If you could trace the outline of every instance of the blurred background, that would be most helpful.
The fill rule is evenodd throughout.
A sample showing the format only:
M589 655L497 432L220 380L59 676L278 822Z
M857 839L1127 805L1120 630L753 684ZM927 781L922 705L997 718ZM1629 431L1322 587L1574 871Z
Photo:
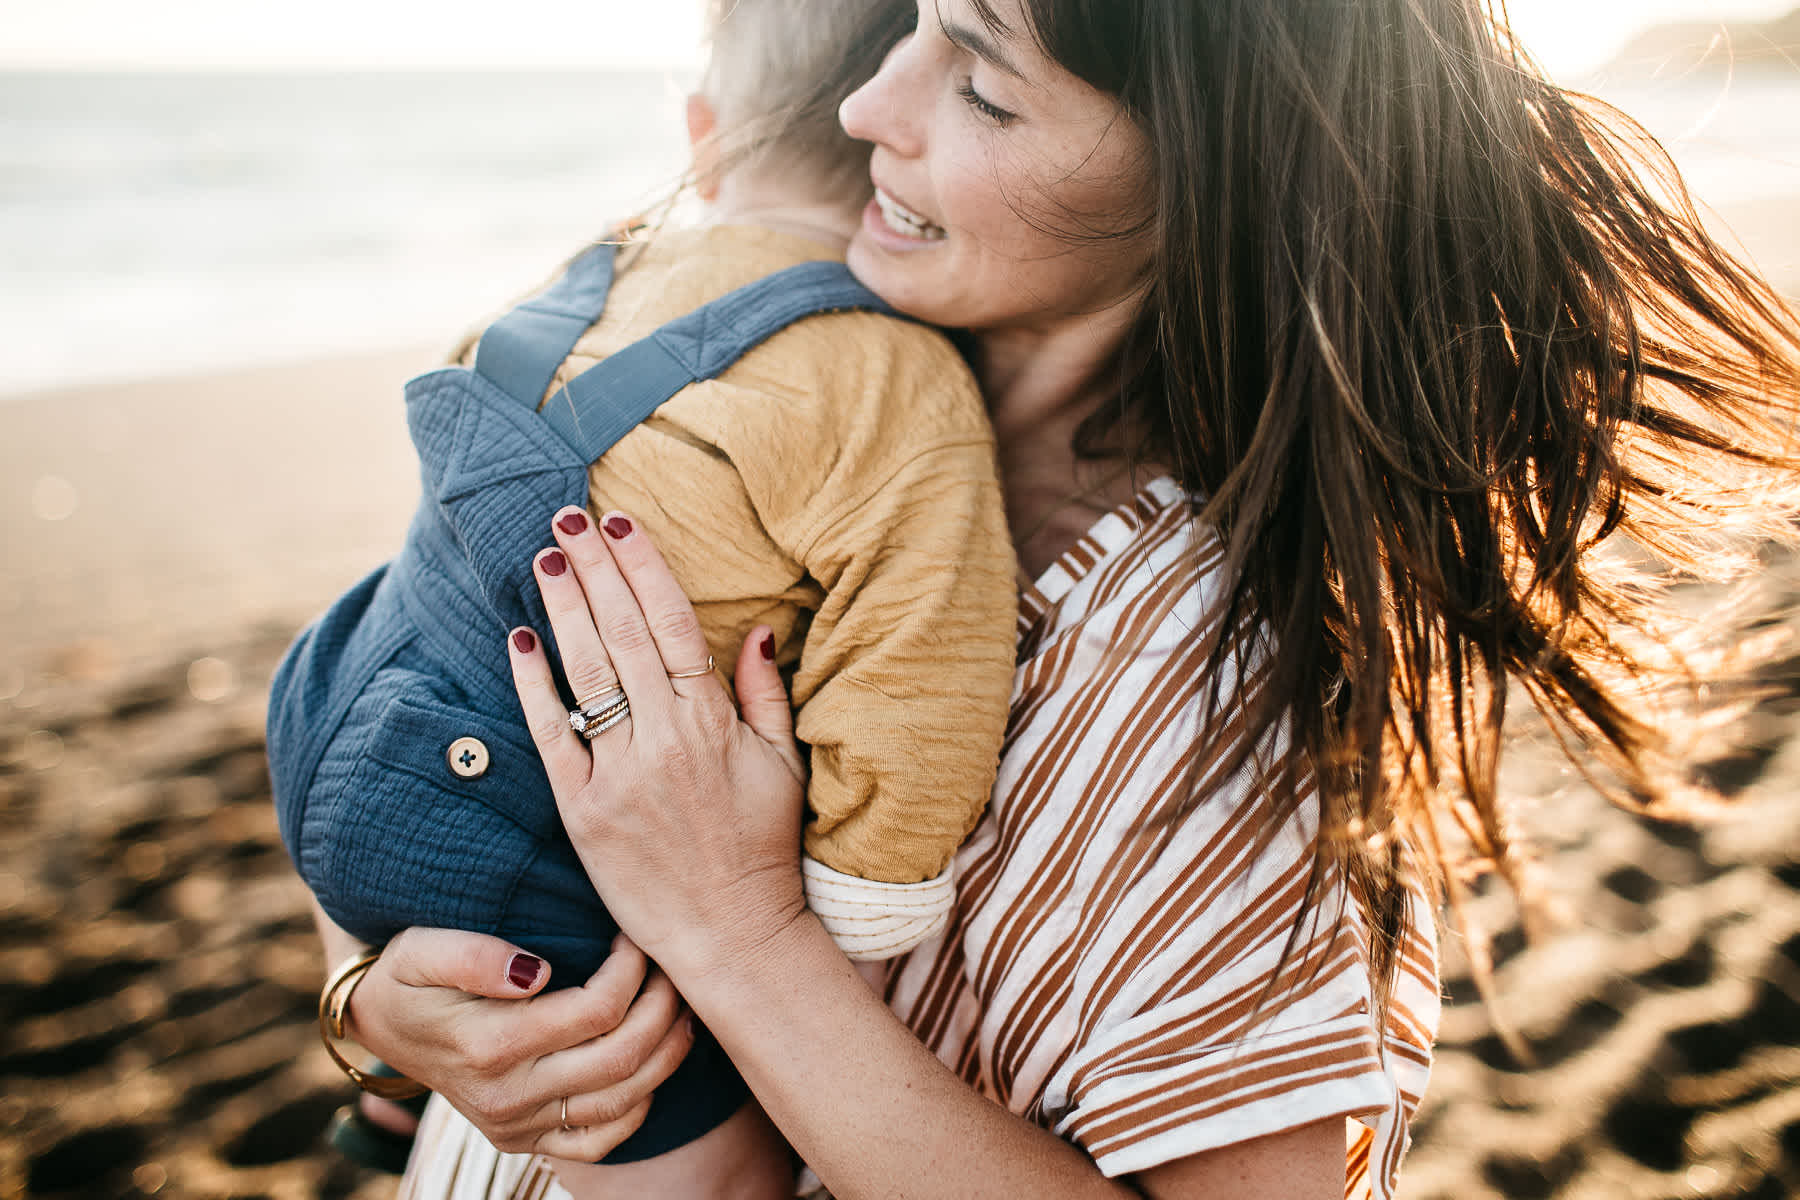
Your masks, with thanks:
M609 223L665 197L685 163L679 103L698 61L700 0L516 0L503 11L466 1L0 0L0 828L0 1196L385 1197L392 1185L318 1149L319 1131L348 1093L308 1025L322 970L270 814L260 732L268 671L298 625L397 546L417 492L398 388ZM1735 814L1703 830L1656 826L1599 808L1529 741L1514 755L1513 787L1535 801L1551 876L1573 913L1564 935L1528 950L1503 897L1480 900L1496 938L1502 1005L1535 1050L1535 1071L1512 1061L1475 998L1453 938L1443 1050L1405 1185L1409 1197L1800 1195L1800 763L1791 672L1752 719L1751 750L1715 768L1740 799ZM1664 142L1721 235L1800 296L1800 13L1791 0L1512 0L1515 31L1557 79L1618 104ZM1762 586L1800 595L1800 572L1773 562Z

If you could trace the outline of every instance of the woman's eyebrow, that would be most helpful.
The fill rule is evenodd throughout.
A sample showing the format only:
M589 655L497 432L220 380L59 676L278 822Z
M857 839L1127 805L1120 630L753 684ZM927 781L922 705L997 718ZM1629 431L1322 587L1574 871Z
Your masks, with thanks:
M1024 78L1023 74L1003 52L998 43L979 31L958 24L942 23L940 27L946 40L992 65L1003 72L1016 78Z

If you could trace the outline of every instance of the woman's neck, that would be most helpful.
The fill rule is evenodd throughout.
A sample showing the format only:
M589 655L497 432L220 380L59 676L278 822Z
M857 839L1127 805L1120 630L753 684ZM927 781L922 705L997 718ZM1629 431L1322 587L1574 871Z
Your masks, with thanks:
M1086 532L1098 515L1128 500L1142 480L1132 480L1119 459L1078 459L1072 443L1082 422L1116 398L1121 382L1118 358L1136 308L1122 306L1116 310L1081 315L1048 330L992 330L976 335L973 365L995 427L1000 474L1009 522L1024 572L1033 580Z

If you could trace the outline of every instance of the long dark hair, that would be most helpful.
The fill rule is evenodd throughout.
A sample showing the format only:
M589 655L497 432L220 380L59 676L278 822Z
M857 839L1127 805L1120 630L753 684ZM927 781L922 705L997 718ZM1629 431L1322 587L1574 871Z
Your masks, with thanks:
M1672 811L1687 782L1663 752L1675 711L1647 701L1699 695L1705 665L1675 653L1656 600L1669 577L1724 574L1721 530L1793 538L1800 347L1794 315L1770 287L1709 238L1665 154L1623 116L1547 82L1509 39L1503 6L1460 0L1025 0L1031 33L1051 59L1118 99L1152 142L1156 262L1116 409L1094 414L1082 439L1097 446L1120 427L1140 431L1133 454L1172 470L1224 541L1229 578L1222 628L1258 630L1250 641L1222 639L1216 656L1263 655L1266 684L1253 698L1209 697L1266 736L1245 739L1246 756L1285 728L1301 751L1282 769L1278 799L1291 806L1317 781L1324 810L1312 886L1340 877L1371 916L1371 961L1384 998L1408 915L1402 892L1410 871L1441 878L1448 816L1473 854L1522 887L1521 860L1495 781L1510 688L1521 688L1613 798L1653 811Z

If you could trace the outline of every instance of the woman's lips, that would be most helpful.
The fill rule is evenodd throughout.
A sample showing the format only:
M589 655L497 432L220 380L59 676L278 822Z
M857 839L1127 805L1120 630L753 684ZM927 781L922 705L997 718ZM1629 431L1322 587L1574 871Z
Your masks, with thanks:
M883 189L877 186L872 206L881 223L888 231L898 236L925 242L943 240L946 235L944 229L903 205Z

